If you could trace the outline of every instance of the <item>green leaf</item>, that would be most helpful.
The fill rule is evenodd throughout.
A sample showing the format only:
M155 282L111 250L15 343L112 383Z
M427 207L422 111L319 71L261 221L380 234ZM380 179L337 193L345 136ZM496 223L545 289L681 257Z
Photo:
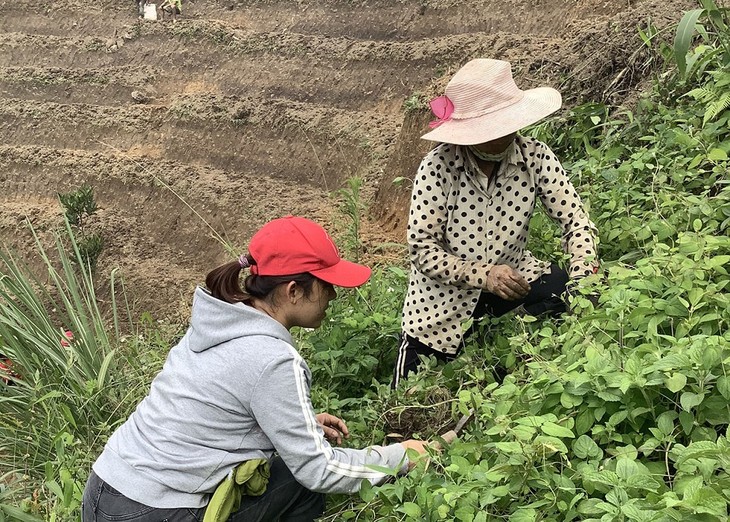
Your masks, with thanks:
M676 460L676 465L680 466L690 459L708 458L715 457L721 454L722 451L716 443L709 441L700 441L689 444L689 446L681 450L677 459Z
M714 148L709 151L708 156L707 156L709 160L714 161L723 161L728 160L728 154L723 150L718 148Z
M555 437L537 436L533 442L533 445L536 447L540 446L550 451L561 452L559 453L567 454L569 449L565 445L560 439Z
M707 265L715 269L721 269L727 267L730 263L730 255L715 255L708 259L707 260Z
M727 376L723 375L718 378L716 386L721 395L727 400L730 400L730 380Z
M677 413L674 411L668 411L661 414L657 419L657 426L662 435L667 436L671 435L674 431L674 422L677 417Z
M594 423L594 416L591 410L586 408L586 409L581 410L576 419L575 426L575 432L578 434L585 434L590 430Z
M636 462L630 459L626 458L622 458L617 461L616 466L616 472L619 477L625 480L639 472L639 468Z
M617 402L621 401L621 397L607 391L601 391L596 394L596 395L603 400L609 402Z
M691 432L694 426L694 416L690 412L682 411L679 415L679 420L685 435L690 435Z
M586 435L582 435L573 442L572 448L575 455L580 459L595 458L600 458L603 456L603 452L593 439Z
M640 509L634 504L626 504L621 506L621 511L629 520L634 521L638 521L642 522L653 518L653 512L649 511L645 511Z
M549 436L558 437L574 438L575 436L573 432L569 429L552 422L545 422L540 428L543 432L545 434Z
M638 456L638 450L632 445L630 444L625 446L613 448L612 452L617 459L627 458L631 460L636 460Z
M523 451L522 445L516 442L503 441L505 442L495 442L494 447L501 451L505 453L522 453Z
M361 481L361 486L359 492L360 498L365 502L370 502L374 500L376 496L376 492L372 485L369 481L365 479Z
M512 428L511 431L515 438L521 441L529 442L533 438L536 433L536 429L530 426L517 425Z
M692 408L701 404L704 398L704 395L691 392L683 392L680 398L680 403L683 409L689 412Z
M63 492L59 484L54 480L50 481L47 481L45 484L52 493L56 496L60 498L63 498Z
M562 406L567 409L571 409L579 406L583 401L583 397L579 396L572 395L567 392L563 392L561 395L560 400Z
M694 9L686 12L678 25L677 31L674 42L674 55L679 71L682 76L686 76L687 54L689 49L695 32L695 28L698 20L704 11L703 9Z
M474 508L470 506L465 506L456 509L454 513L456 519L462 522L473 522L474 518Z
M717 516L726 519L727 515L727 503L722 496L709 487L706 486L693 493L690 497L685 499L685 504L694 508L697 513L704 513Z
M665 385L671 392L675 393L683 389L686 384L687 380L686 375L679 373L674 373L669 377L665 378Z
M507 519L511 522L534 522L537 518L537 513L535 509L529 508L519 508Z
M422 512L421 508L418 504L411 502L404 502L403 505L397 508L397 511L405 514L413 518L419 518Z
M656 492L661 486L660 482L649 475L640 473L635 475L631 476L626 479L626 483L627 487L644 490Z

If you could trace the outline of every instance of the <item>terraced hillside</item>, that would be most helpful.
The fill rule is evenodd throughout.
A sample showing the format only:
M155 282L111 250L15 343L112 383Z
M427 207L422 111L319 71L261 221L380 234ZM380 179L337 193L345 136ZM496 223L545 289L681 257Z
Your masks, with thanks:
M185 3L183 16L175 22L137 21L135 2L109 2L0 0L0 240L28 254L32 239L24 224L26 216L42 232L57 226L62 218L56 194L92 184L101 209L90 224L106 239L98 271L103 275L120 265L141 311L149 308L163 315L187 303L190 288L207 270L228 257L210 227L240 247L263 221L291 212L327 223L333 221L331 192L353 175L364 178L371 215L366 240L402 241L407 189L396 189L389 181L410 173L428 144L417 141L429 116L421 110L406 112L403 102L436 93L459 66L471 58L486 56L512 60L523 85L549 84L561 88L569 104L584 98L618 102L633 95L648 71L636 29L650 21L660 29L679 19L682 10L695 6L692 0L296 0L199 0Z

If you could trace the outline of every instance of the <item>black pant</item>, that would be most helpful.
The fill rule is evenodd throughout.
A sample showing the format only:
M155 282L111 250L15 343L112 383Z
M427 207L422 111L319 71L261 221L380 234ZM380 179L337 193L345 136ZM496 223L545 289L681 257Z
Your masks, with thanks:
M300 485L280 458L276 457L271 461L271 474L265 493L259 497L244 496L239 509L230 515L229 522L263 522L273 520L284 522L312 522L323 514L325 507L325 494L313 492ZM101 479L92 471L87 482L83 497L82 510L82 522L157 522L163 520L170 522L202 522L206 508L185 508L169 509L153 508L129 499Z
M483 290L471 317L478 319L486 315L498 317L518 308L530 315L537 316L547 314L553 317L559 316L568 309L562 296L566 289L566 285L569 279L567 272L555 264L551 264L551 270L532 283L530 291L523 299L509 301ZM431 348L417 339L404 333L401 338L401 343L394 373L393 387L397 386L400 380L406 378L410 372L416 371L421 361L418 355L433 356L443 362L452 361L456 354L446 354ZM464 335L467 337L473 334L475 330L474 326Z

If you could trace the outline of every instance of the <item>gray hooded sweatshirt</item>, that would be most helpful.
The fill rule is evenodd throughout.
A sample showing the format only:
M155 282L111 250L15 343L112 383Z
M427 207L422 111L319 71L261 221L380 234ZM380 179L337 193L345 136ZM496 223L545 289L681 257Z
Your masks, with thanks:
M376 485L388 476L373 467L405 471L408 463L404 448L399 444L369 447L361 450L331 447L316 420L310 397L311 372L297 351L286 328L267 315L243 304L229 304L213 297L200 287L195 292L190 327L179 343L172 348L162 370L153 381L149 393L125 423L114 432L93 467L99 477L130 499L157 508L204 507L216 487L237 464L250 459L269 458L277 451L298 482L310 490L320 492L357 492L364 478Z

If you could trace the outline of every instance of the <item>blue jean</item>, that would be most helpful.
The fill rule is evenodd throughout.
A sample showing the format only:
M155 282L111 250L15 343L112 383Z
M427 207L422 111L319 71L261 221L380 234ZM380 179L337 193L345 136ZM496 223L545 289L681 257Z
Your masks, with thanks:
M311 522L323 514L325 506L325 498L323 494L310 491L298 483L281 459L277 457L271 462L271 476L265 493L259 497L244 496L240 508L229 516L229 522L264 522L268 521L293 522ZM166 509L150 507L127 498L100 478L92 471L87 482L83 497L82 518L83 522L172 522L202 522L206 508L180 508Z

